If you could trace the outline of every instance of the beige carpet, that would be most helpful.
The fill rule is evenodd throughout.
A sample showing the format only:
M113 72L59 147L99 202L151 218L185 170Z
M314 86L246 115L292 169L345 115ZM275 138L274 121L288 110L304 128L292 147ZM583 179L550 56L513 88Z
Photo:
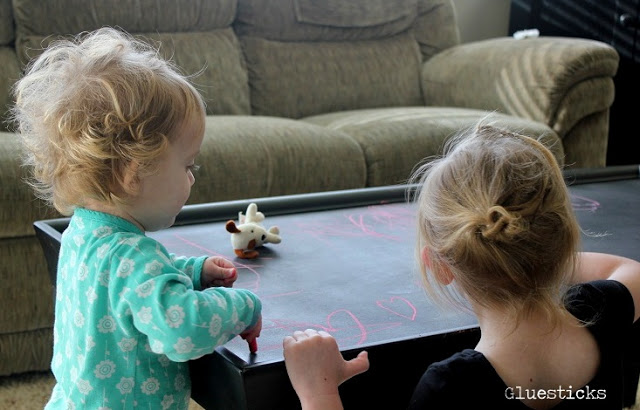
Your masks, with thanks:
M23 410L42 410L48 399L52 388L54 384L54 379L50 373L26 373L24 374L8 377L0 377L0 409ZM637 401L636 405L626 410L640 410L640 388L638 388ZM204 409L192 400L189 410L202 410Z
M55 383L53 376L49 373L28 373L7 377L0 377L0 409L23 410L42 410L49 398L52 389ZM189 410L202 410L204 409L192 400L190 405Z

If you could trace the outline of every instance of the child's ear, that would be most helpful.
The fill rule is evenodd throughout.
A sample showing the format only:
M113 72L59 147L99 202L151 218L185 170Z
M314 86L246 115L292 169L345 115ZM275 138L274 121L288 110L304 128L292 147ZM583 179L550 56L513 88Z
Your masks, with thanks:
M449 285L454 280L454 276L451 272L450 268L446 263L442 262L438 263L437 269L433 270L433 265L429 251L427 247L424 247L421 252L421 257L422 261L427 268L433 273L437 281L443 285Z
M431 259L430 257L428 248L425 246L424 248L423 246L421 253L421 257L422 261L426 268L431 269Z
M139 169L139 163L136 161L130 161L124 168L122 180L122 189L126 194L130 196L135 195L138 193L140 186L140 181L138 173Z

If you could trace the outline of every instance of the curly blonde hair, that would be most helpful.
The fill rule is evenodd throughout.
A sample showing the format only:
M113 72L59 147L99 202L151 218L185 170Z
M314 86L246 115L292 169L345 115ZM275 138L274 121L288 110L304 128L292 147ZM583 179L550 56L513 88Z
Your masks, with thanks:
M570 197L561 170L552 153L541 142L481 122L472 130L451 139L446 146L444 156L421 165L413 175L412 182L420 184L416 199L418 207L418 238L416 250L424 282L429 293L437 299L465 305L465 298L481 306L505 309L515 325L533 311L544 311L553 326L566 312L562 300L569 279L573 272L580 243L580 229L572 208ZM453 276L455 288L445 286L437 278ZM422 251L430 262L430 267L424 264Z
M66 40L55 41L27 67L25 74L14 86L16 103L12 113L26 150L24 164L32 168L32 185L37 195L52 205L62 214L69 215L88 198L111 203L125 200L121 190L125 171L134 161L138 167L138 177L153 173L156 160L163 154L185 121L199 120L204 130L204 103L199 93L172 63L160 57L156 48L121 31L107 27Z

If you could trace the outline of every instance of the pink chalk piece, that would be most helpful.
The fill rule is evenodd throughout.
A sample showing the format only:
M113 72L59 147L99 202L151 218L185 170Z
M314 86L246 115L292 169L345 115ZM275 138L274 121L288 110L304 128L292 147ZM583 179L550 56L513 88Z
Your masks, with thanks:
M248 341L250 353L256 353L258 349L257 341L254 337L254 339Z

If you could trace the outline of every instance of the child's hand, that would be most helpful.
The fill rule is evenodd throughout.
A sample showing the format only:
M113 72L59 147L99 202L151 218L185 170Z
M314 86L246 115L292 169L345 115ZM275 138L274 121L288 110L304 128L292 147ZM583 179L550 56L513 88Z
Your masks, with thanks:
M203 288L216 287L232 287L237 277L237 272L233 263L224 258L218 256L214 256L206 259L203 265L201 277L201 284Z
M249 343L250 352L254 354L257 350L257 343L256 338L260 336L261 331L262 327L262 318L261 314L256 323L256 325L248 329L244 332L240 334L240 337L245 340Z
M293 387L303 405L326 403L324 404L339 402L338 386L352 377L368 370L369 366L368 355L366 351L360 352L357 357L345 362L340 352L336 341L331 335L324 331L319 332L311 329L294 332L292 336L286 336L283 341L285 363L287 371Z

